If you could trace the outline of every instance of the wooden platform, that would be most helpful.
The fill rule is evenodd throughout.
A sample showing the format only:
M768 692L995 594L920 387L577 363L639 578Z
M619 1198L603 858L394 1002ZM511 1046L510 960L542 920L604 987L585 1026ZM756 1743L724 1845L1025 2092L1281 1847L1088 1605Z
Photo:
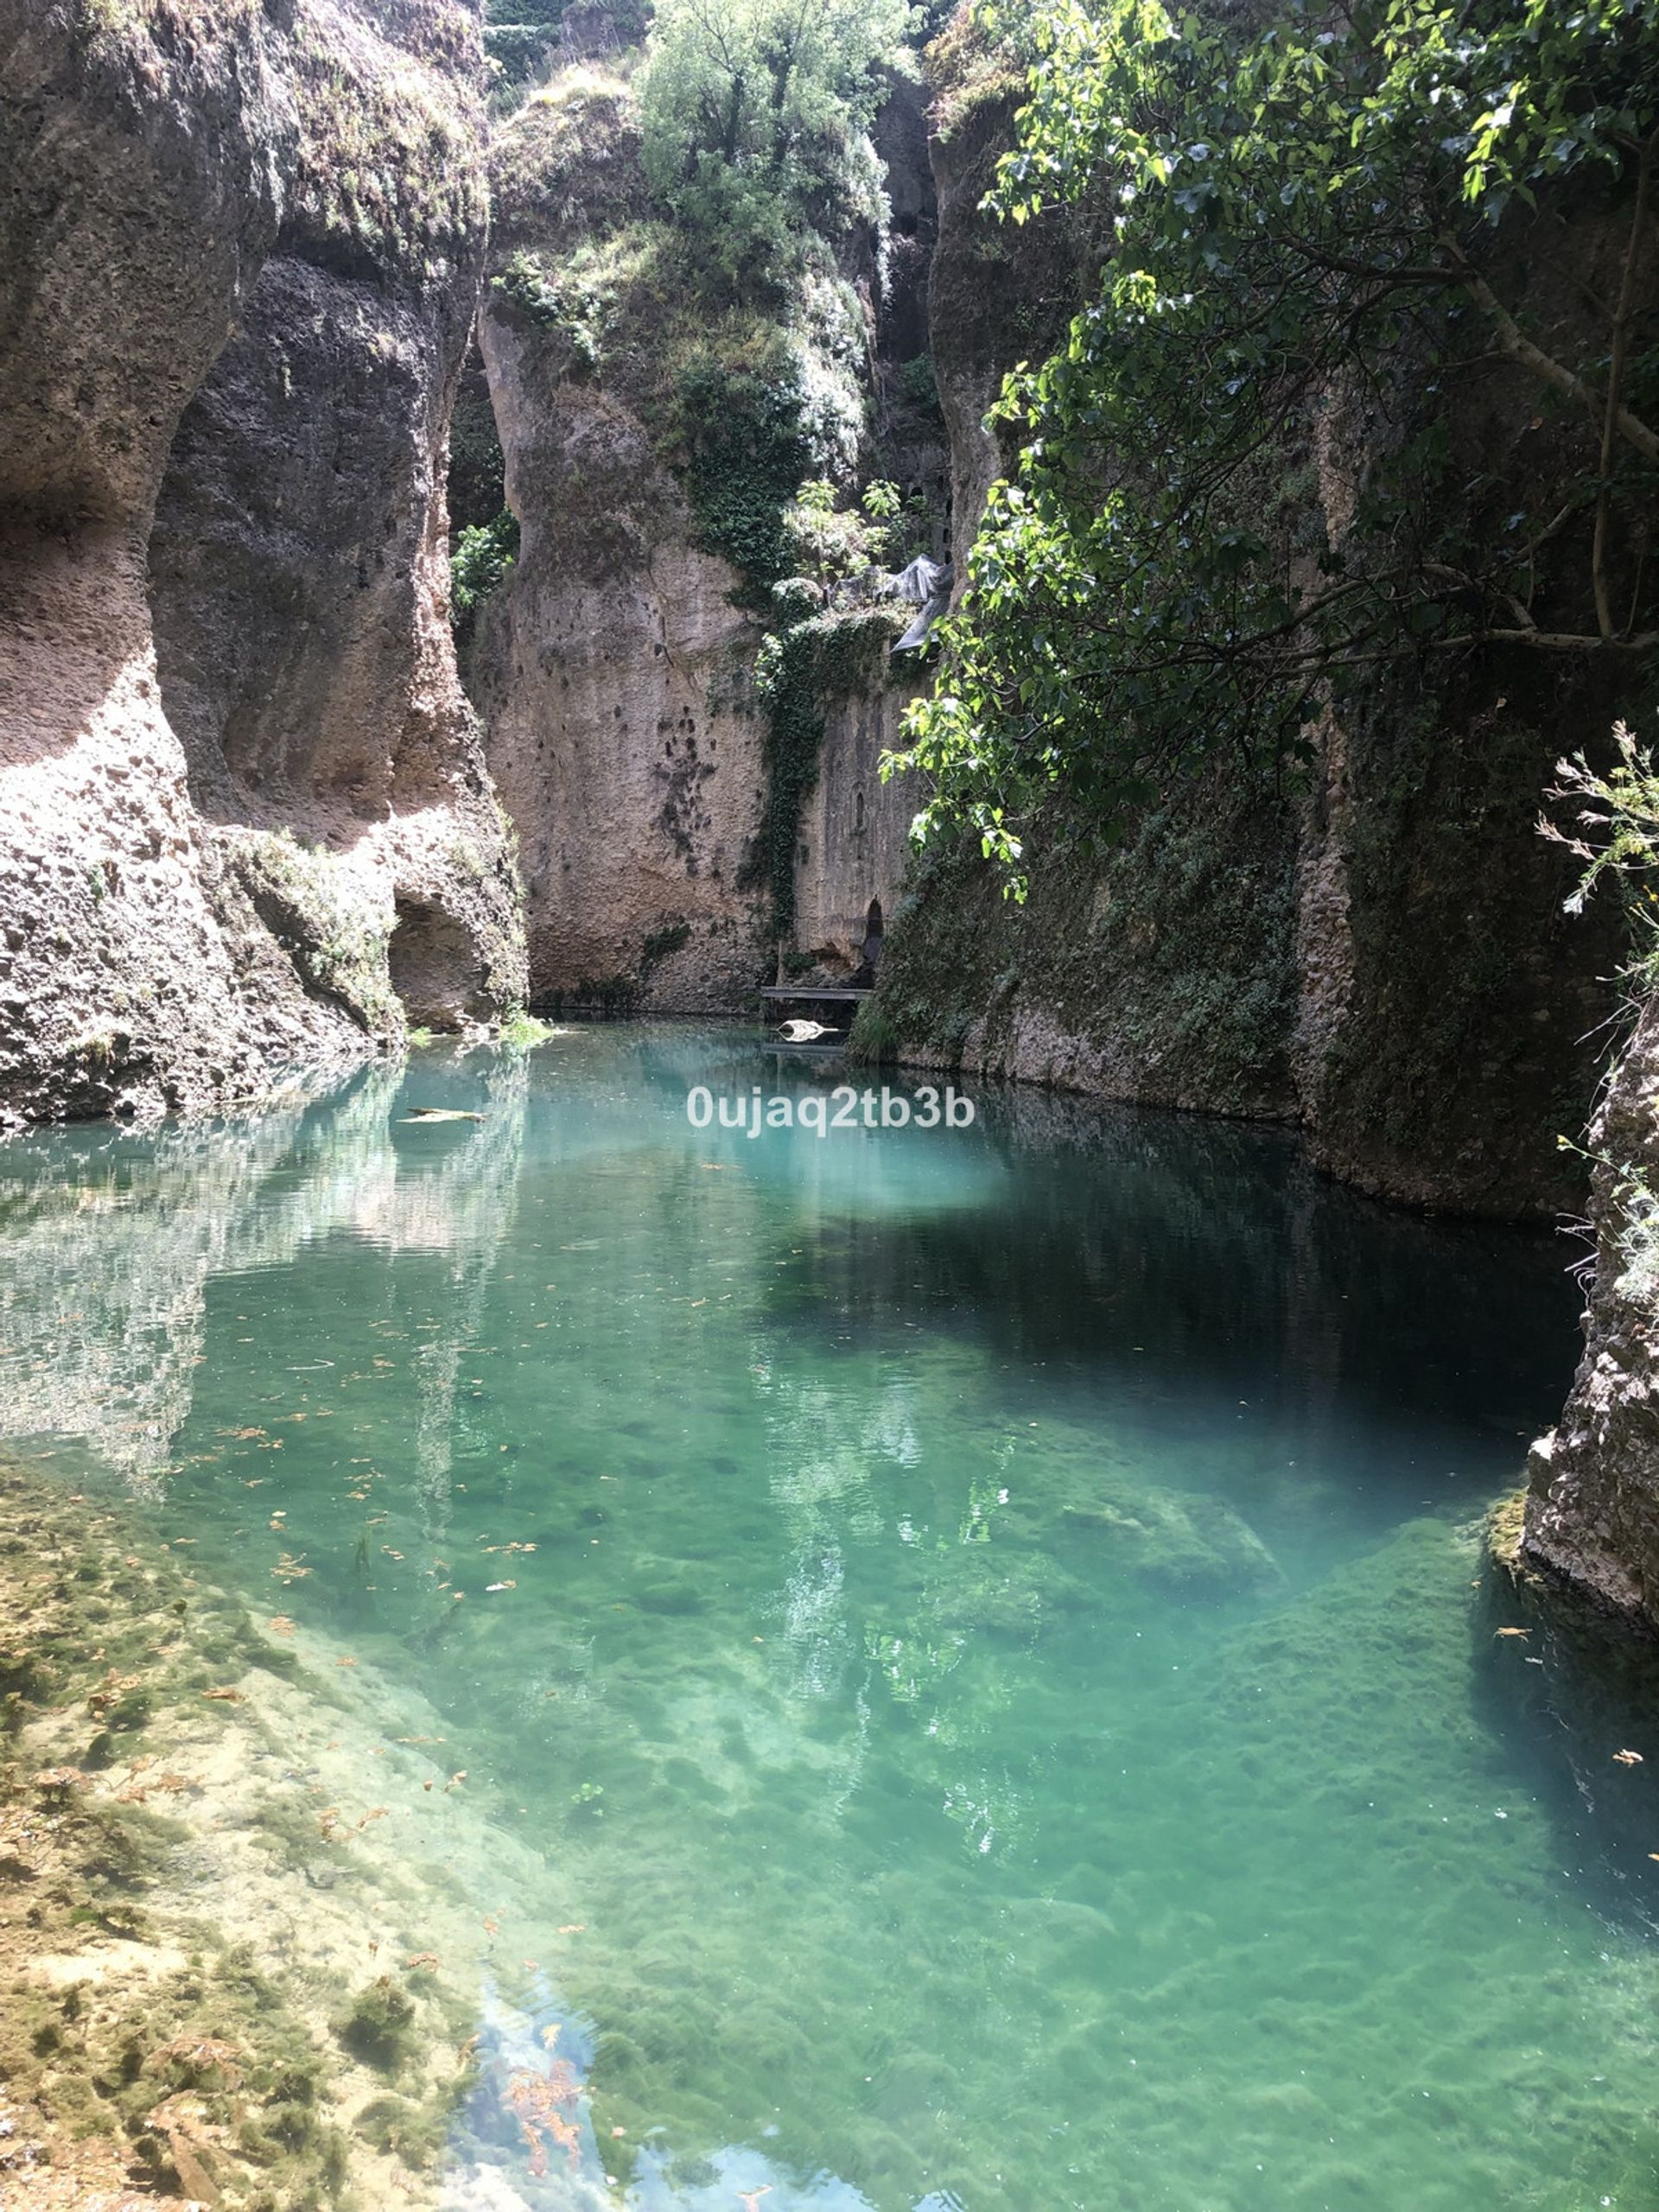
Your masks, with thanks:
M760 988L760 996L766 1001L798 1001L861 1002L871 995L869 988L805 987L802 986L770 986Z

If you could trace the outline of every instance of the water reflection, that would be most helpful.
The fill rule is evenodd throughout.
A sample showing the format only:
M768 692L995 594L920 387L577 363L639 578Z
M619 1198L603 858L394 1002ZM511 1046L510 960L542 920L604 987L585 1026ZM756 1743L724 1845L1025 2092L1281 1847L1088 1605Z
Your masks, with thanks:
M14 1440L73 1440L137 1494L159 1501L203 1358L207 1286L217 1279L270 1272L292 1263L306 1246L346 1233L386 1253L441 1252L451 1264L450 1318L424 1356L420 1375L422 1486L438 1507L447 1474L456 1367L510 1212L523 1141L529 1074L522 1056L491 1055L468 1074L485 1101L483 1122L442 1131L400 1131L392 1119L404 1082L401 1067L372 1066L338 1086L301 1084L259 1116L218 1124L172 1125L144 1136L104 1126L35 1135L0 1148L0 1434ZM326 1344L314 1360L289 1362L290 1371L327 1372Z
M1643 1949L1621 1949L1622 1992L1601 1986L1586 1897L1558 1852L1553 1791L1520 1726L1483 1707L1467 1617L1479 1567L1464 1526L1508 1481L1567 1381L1575 1301L1548 1242L1392 1216L1319 1180L1283 1135L1016 1093L982 1096L971 1131L697 1131L686 1092L753 1089L753 1040L654 1029L576 1033L535 1058L430 1057L232 1130L45 1137L6 1160L3 1293L12 1433L84 1441L194 1543L203 1572L267 1597L431 1702L463 1765L556 1873L574 1928L553 1982L519 1982L489 1963L483 2082L455 2137L454 2203L596 2205L610 2171L634 2206L1001 2209L1226 2201L1235 2212L1578 2202L1630 2130L1647 2081L1625 2030L1656 1990ZM582 2094L553 2113L578 2139L535 2173L511 2084L545 2057L550 2026ZM1604 2043L1619 2053L1567 2145L1522 2152L1521 2107L1595 2071ZM1424 2108L1413 2071L1430 2029L1453 2120ZM410 1126L410 1103L474 1108L481 1122ZM1631 1845L1591 1819L1574 1863ZM830 1089L839 1071L817 1065L764 1079ZM1525 2005L1527 2037L1490 2030ZM1560 1966L1538 1986L1537 1941Z

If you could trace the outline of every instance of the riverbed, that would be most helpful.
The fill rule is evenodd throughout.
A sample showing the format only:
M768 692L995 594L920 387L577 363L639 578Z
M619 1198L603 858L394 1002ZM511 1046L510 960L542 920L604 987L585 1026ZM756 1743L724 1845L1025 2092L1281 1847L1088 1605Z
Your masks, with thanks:
M581 2139L548 2160L457 2108L447 2169L454 2202L806 2212L1449 2212L1653 2204L1659 2177L1652 2082L1659 1817L1646 1777L1641 1702L1587 1671L1489 1570L1482 1526L1561 1401L1577 1351L1575 1248L1562 1236L1430 1221L1378 1206L1319 1177L1288 1133L1012 1091L855 1071L737 1032L641 1025L570 1028L532 1052L435 1050L238 1124L37 1135L0 1153L0 1395L9 1447L37 1477L113 1500L195 1576L358 1675L356 1726L429 1710L448 1795L486 1806L514 1894L479 1899L478 2007L548 2024L580 2087ZM504 1959L482 1925L499 1907L546 1921L554 1956Z

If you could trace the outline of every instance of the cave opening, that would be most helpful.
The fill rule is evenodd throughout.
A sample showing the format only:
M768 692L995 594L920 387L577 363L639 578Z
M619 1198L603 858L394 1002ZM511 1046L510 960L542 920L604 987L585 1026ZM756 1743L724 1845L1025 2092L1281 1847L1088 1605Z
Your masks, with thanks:
M388 948L389 979L411 1027L451 1031L486 1016L490 1007L481 960L472 937L463 925L436 902L401 896L396 899L396 921Z

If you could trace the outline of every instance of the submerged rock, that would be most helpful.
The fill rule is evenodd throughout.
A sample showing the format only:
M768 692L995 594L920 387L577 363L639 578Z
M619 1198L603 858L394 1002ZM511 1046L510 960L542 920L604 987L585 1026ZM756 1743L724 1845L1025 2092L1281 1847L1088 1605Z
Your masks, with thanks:
M1232 1508L1214 1499L1195 1505L1170 1491L1153 1488L1128 1498L1064 1508L1051 1541L1068 1550L1077 1544L1104 1548L1130 1573L1147 1586L1172 1592L1219 1595L1271 1590L1284 1580L1270 1552Z
M429 1706L283 1618L262 1630L240 1604L189 1573L126 1504L104 1504L0 1461L0 1669L7 1687L0 1815L0 2200L22 2172L42 2212L86 2212L158 2193L271 2212L351 2203L370 2212L413 2212L438 2197L441 2171L480 2151L490 2174L452 2202L585 2205L598 2200L538 2188L512 2084L535 2074L597 2168L586 2102L587 2044L570 2028L564 2074L549 2074L559 2008L545 1979L520 1962L550 1952L554 1931L519 1901L546 1904L558 1888L550 1867L461 1791L440 1789L442 1723ZM114 1748L95 1773L80 1764L99 1732Z

